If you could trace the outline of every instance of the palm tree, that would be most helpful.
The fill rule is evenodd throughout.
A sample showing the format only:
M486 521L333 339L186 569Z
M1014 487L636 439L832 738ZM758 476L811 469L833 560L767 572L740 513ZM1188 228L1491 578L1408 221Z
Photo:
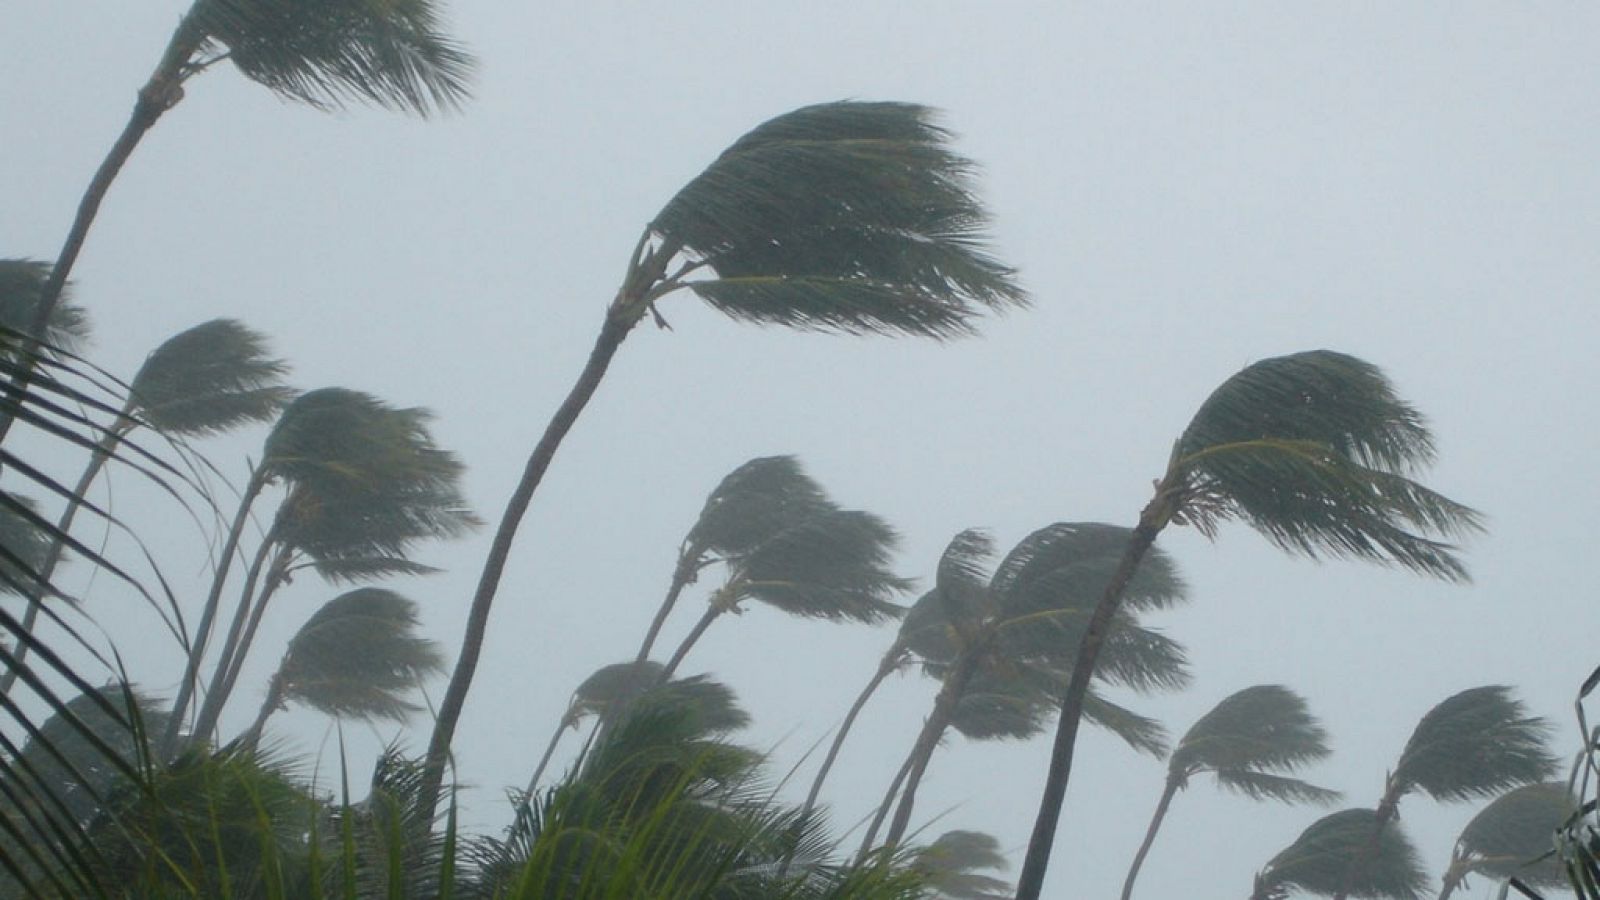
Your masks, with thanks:
M1453 546L1443 541L1482 530L1478 513L1430 490L1409 477L1434 459L1433 439L1420 414L1401 400L1380 370L1354 357L1322 349L1259 361L1229 378L1207 399L1173 447L1168 466L1138 522L1089 622L1065 695L1040 808L1018 884L1017 900L1038 900L1068 782L1083 698L1124 591L1162 530L1173 522L1190 524L1212 537L1223 520L1242 519L1283 550L1315 558L1326 554L1392 564L1454 582L1468 579Z
M290 641L288 649L271 680L258 716L240 740L245 746L255 746L270 715L292 702L302 703L332 717L400 721L420 708L404 697L428 676L443 670L443 657L435 642L417 635L417 608L414 602L389 590L368 587L352 590L335 597L313 614Z
M1377 816L1374 810L1357 808L1336 812L1322 818L1306 829L1295 842L1275 856L1256 876L1250 900L1283 900L1292 890L1325 896L1341 891L1353 869L1355 877L1348 888L1353 896L1375 900L1416 900L1428 882L1414 847L1398 827L1383 830L1376 846L1369 851Z
M1318 787L1288 775L1305 765L1328 757L1327 735L1299 695L1280 685L1257 685L1232 694L1199 719L1180 740L1169 758L1166 784L1145 837L1132 862L1122 893L1122 900L1130 899L1135 881L1175 795L1188 786L1190 779L1202 773L1211 773L1219 786L1257 800L1269 799L1293 803L1331 803L1339 796L1338 792Z
M644 662L683 589L697 580L701 571L717 562L743 556L780 531L832 506L821 487L806 474L797 459L791 456L776 456L751 459L724 477L708 497L695 524L683 540L667 593L649 628L636 659Z
M927 877L929 886L938 900L1005 900L1010 897L1011 886L1002 880L982 873L986 871L1002 871L1008 865L994 836L979 832L958 830L944 833L932 843L915 851L912 855L910 867Z
M969 333L981 312L1025 304L1025 295L1010 270L986 253L985 211L971 188L971 163L948 150L949 133L935 124L927 107L897 103L836 102L805 107L766 122L737 141L671 199L643 231L584 369L533 451L502 518L476 589L458 659L428 747L426 792L436 797L454 734L486 635L488 617L518 527L561 441L593 395L623 340L648 313L670 294L686 290L738 320L818 331L919 335L946 338Z
M1455 802L1492 797L1512 787L1540 782L1555 773L1556 761L1546 748L1551 728L1542 718L1529 716L1509 687L1492 685L1465 690L1437 704L1419 721L1388 779L1375 813L1374 829L1381 832L1397 819L1401 800L1410 793L1421 792L1440 802Z
M293 391L280 383L288 366L268 354L265 337L234 320L214 319L177 334L152 351L128 385L127 399L104 431L55 526L64 534L69 531L92 484L132 431L144 426L172 439L218 434L244 424L270 419L293 397ZM40 568L40 582L48 583L66 548L65 540L54 541ZM31 632L41 609L43 591L31 592L22 627ZM10 671L0 678L0 693L9 693L16 675ZM18 661L26 656L25 648L18 647Z
M1453 850L1450 864L1443 877L1439 900L1447 900L1471 874L1481 874L1497 880L1517 879L1528 885L1558 887L1568 885L1567 872L1559 857L1554 854L1554 840L1557 830L1572 817L1577 807L1565 782L1544 782L1513 788L1485 806L1464 828Z
M458 105L467 95L467 82L474 64L470 55L441 31L437 0L286 2L282 0L195 0L176 28L147 82L140 88L130 119L95 173L83 195L65 241L40 292L33 335L42 330L37 324L50 320L105 194L147 131L184 97L183 83L218 63L229 59L242 74L287 99L321 108L336 107L351 99L423 115ZM0 440L9 431L13 411L0 409ZM30 379L31 363L12 376L15 386Z

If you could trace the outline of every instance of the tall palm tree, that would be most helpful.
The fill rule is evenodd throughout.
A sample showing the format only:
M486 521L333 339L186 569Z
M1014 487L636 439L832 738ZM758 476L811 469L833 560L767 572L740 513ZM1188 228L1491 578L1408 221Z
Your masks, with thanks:
M300 627L272 678L258 716L240 740L245 746L255 746L270 715L292 703L301 703L332 717L400 721L420 708L405 698L425 677L443 670L444 658L435 642L417 635L417 608L414 602L389 590L367 587L345 592L326 603Z
M1552 729L1544 719L1530 716L1508 686L1489 685L1465 690L1438 703L1419 721L1388 778L1374 817L1374 830L1380 832L1397 820L1401 799L1414 792L1422 792L1438 802L1455 802L1492 797L1510 788L1540 782L1554 774L1557 762L1546 747Z
M946 338L974 331L974 320L985 311L1022 305L1026 298L1012 272L986 252L986 214L971 185L972 163L949 150L949 133L935 124L929 108L903 103L835 102L806 107L767 121L737 141L671 199L643 231L582 373L536 445L501 520L473 598L459 658L442 703L428 750L426 792L437 797L452 740L485 638L488 617L518 527L560 443L594 393L623 340L668 295L686 290L738 320L817 331L919 335Z
M1448 541L1482 529L1479 514L1425 487L1410 477L1434 459L1433 439L1420 414L1398 397L1387 378L1374 366L1345 354L1321 350L1262 360L1229 378L1207 399L1173 447L1168 466L1138 522L1089 622L1065 695L1040 808L1018 884L1018 900L1038 900L1068 782L1083 698L1123 593L1162 530L1174 522L1191 524L1210 537L1224 520L1242 519L1286 551L1315 558L1326 555L1393 564L1448 581L1466 581L1468 573Z
M351 99L423 115L459 104L465 98L474 60L441 29L438 0L389 0L380 4L355 0L196 0L176 27L152 74L138 92L130 119L91 179L50 274L41 289L35 322L49 321L106 193L146 132L183 98L186 81L226 59L244 75L285 98L320 108L336 107ZM8 431L13 417L10 410L0 409L0 440ZM32 367L12 376L17 385L27 383Z
M641 662L647 659L664 623L685 587L696 582L701 571L717 562L743 556L780 531L832 506L822 488L806 474L794 456L774 456L751 459L724 477L707 498L693 527L683 540L668 591L649 628L636 659Z
M104 430L55 525L64 534L69 531L92 484L129 435L138 428L146 427L173 439L218 434L244 424L269 420L293 397L293 390L280 383L287 364L269 355L265 337L234 320L214 319L174 335L150 353L129 384L126 401ZM67 546L60 538L53 543L40 571L40 582L48 583ZM43 592L31 592L22 627L31 632L40 613ZM10 671L0 678L0 693L9 693L16 675ZM25 648L18 647L19 661L26 656Z
M1145 837L1132 862L1122 893L1122 900L1130 899L1135 881L1175 795L1187 787L1193 776L1210 772L1219 786L1258 800L1270 799L1284 802L1329 804L1338 798L1338 792L1315 786L1288 774L1330 755L1326 734L1299 695L1280 685L1257 685L1232 694L1199 719L1179 741L1168 760L1168 777Z
M1375 847L1369 850L1376 820L1375 810L1356 808L1332 813L1309 826L1293 843L1271 859L1255 877L1251 900L1284 900L1291 890L1331 897L1342 889L1354 865L1355 878L1349 889L1353 896L1375 900L1417 900L1428 881L1414 846L1399 828L1384 829Z
M1561 887L1568 883L1567 871L1554 851L1556 831L1572 817L1577 808L1569 788L1564 782L1544 782L1514 788L1501 795L1478 812L1463 830L1453 850L1450 864L1443 876L1439 900L1447 900L1473 874L1481 874L1497 880L1506 880L1514 877L1531 886Z
M1003 880L982 873L986 871L1003 871L1008 865L995 837L981 832L955 830L942 834L933 843L917 849L912 855L910 867L924 874L936 900L1005 900L1010 897L1012 887Z
M891 599L909 588L910 582L893 574L888 566L899 537L881 518L865 512L835 508L831 504L779 530L740 555L726 560L726 580L709 596L706 610L663 668L661 679L669 678L709 627L725 614L740 611L743 603L758 602L797 617L876 624L904 613Z

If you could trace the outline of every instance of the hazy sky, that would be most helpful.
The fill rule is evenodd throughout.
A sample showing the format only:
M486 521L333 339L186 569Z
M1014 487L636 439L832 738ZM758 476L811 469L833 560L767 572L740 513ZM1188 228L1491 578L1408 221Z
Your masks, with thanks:
M1282 682L1305 694L1336 740L1335 757L1306 776L1370 805L1417 718L1446 695L1484 683L1508 683L1560 726L1560 753L1577 747L1570 702L1592 665L1599 612L1586 584L1600 484L1595 476L1600 264L1600 8L1577 4L1167 4L751 3L631 4L451 4L453 29L482 59L474 100L460 114L426 122L362 108L333 116L283 102L224 66L190 83L187 99L151 132L109 197L74 278L97 330L95 360L125 375L163 338L209 317L235 316L268 333L304 388L338 384L436 411L438 440L469 464L468 493L484 517L495 519L544 423L578 371L644 222L726 145L763 120L808 103L855 97L935 105L981 170L999 255L1020 269L1036 307L985 323L983 337L950 344L798 334L733 325L685 294L662 308L674 330L638 329L555 463L518 540L456 746L474 827L504 823L503 787L523 784L573 685L596 666L631 655L668 580L677 544L719 477L751 456L796 453L839 502L883 514L906 535L900 570L926 579L947 539L966 526L991 527L1003 547L1053 520L1133 522L1187 419L1218 382L1259 358L1325 346L1380 364L1434 425L1442 456L1428 483L1488 513L1491 533L1467 549L1476 584L1457 588L1370 566L1287 559L1245 528L1227 527L1215 544L1180 529L1161 538L1192 584L1190 606L1149 620L1188 647L1196 679L1185 694L1121 700L1181 731L1221 697L1253 683ZM0 34L0 256L53 258L79 196L186 3L21 2ZM743 740L771 750L780 775L828 735L892 638L891 630L789 621L757 608L717 625L685 665L728 681L756 716ZM1242 897L1255 870L1320 813L1221 796L1203 779L1178 801L1140 881L1141 896ZM1165 767L1089 730L1081 745L1046 897L1114 896L1158 794ZM986 830L1019 849L1032 825L1050 742L978 747L953 737L929 769L916 824ZM826 794L842 824L867 813L909 748L936 686L907 675L873 701ZM206 581L195 528L124 474L112 488L118 512L147 531L177 588L193 593ZM488 533L424 554L449 573L397 586L426 606L428 630L454 652ZM149 615L102 577L92 609L152 691L171 692L179 672ZM331 591L306 576L273 608L225 727L248 723L285 639ZM1402 818L1436 876L1471 809L1408 799ZM238 481L258 431L205 448ZM315 749L325 723L306 714L275 723L299 747ZM668 626L667 647L691 625L703 592ZM428 730L420 719L402 738L419 752ZM799 766L790 796L809 784L815 758Z

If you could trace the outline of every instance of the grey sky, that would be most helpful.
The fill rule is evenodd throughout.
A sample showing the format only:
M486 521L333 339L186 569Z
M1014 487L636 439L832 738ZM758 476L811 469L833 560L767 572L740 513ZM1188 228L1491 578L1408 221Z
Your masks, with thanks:
M968 526L992 527L1003 547L1052 520L1134 521L1176 435L1211 388L1251 360L1323 346L1380 364L1434 424L1442 460L1427 482L1489 514L1491 533L1469 547L1476 585L1452 588L1383 569L1285 558L1240 527L1211 544L1186 531L1162 537L1193 586L1191 606L1150 620L1189 647L1196 681L1186 694L1125 701L1180 732L1219 698L1249 684L1280 681L1306 694L1336 740L1333 760L1307 776L1369 805L1417 717L1446 695L1477 684L1507 682L1561 726L1560 752L1576 746L1570 699L1593 663L1598 612L1585 575L1600 487L1593 474L1600 256L1600 9L1574 4L1407 4L1329 10L1307 4L1112 4L1090 9L1041 4L457 4L450 18L482 62L475 100L460 114L426 123L361 108L333 116L286 104L224 67L192 82L187 100L154 130L109 197L74 278L97 327L96 362L125 375L164 337L213 315L235 316L268 333L303 387L339 384L437 411L437 436L469 464L468 490L484 517L496 518L532 443L579 368L641 228L681 184L751 126L802 104L844 98L908 100L938 106L982 171L999 254L1020 269L1037 307L986 323L983 338L948 344L795 334L733 325L684 296L662 308L674 331L639 328L555 463L518 540L456 747L474 826L504 822L500 788L523 783L572 686L593 667L631 654L668 579L677 544L716 479L751 456L794 452L841 503L883 514L906 534L902 571L925 578L948 537ZM79 195L185 4L23 2L0 37L0 108L9 127L0 157L0 256L53 258ZM756 716L746 741L772 748L781 774L835 724L891 639L890 630L791 622L760 608L714 628L686 665L728 680ZM1046 896L1103 897L1116 891L1159 790L1163 767L1090 730L1079 759ZM1319 813L1245 803L1198 783L1178 804L1140 880L1142 896L1239 897L1257 868ZM992 831L1008 849L1026 843L1049 744L974 747L952 738L919 797L919 822ZM844 823L875 803L931 702L933 683L904 676L873 703L826 794ZM427 552L448 574L398 587L425 604L430 631L453 651L488 534ZM285 638L330 591L305 577L270 617L228 721L242 728ZM122 477L117 509L134 523L173 522L154 542L174 581L192 592L203 581L193 530ZM142 612L94 607L150 688L169 691L178 676ZM1437 874L1470 810L1410 799L1402 818ZM211 458L239 478L258 435L206 445ZM302 746L315 747L324 725L287 716ZM669 646L692 622L697 595L663 638Z

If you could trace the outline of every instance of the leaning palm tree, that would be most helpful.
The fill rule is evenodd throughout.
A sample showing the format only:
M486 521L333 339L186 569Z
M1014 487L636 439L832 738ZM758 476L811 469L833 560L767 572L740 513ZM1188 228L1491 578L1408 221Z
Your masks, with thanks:
M442 31L437 0L392 0L380 4L358 0L195 0L176 28L150 77L139 90L129 121L91 179L47 281L42 286L35 322L49 321L106 193L148 130L184 97L184 83L222 61L230 61L242 74L287 99L327 109L351 99L423 115L458 105L466 96L473 59ZM0 440L8 432L12 418L10 411L0 409ZM24 384L30 376L26 368L13 379Z
M1284 900L1291 891L1327 896L1340 892L1354 864L1355 878L1350 887L1351 895L1372 900L1417 900L1428 882L1414 847L1398 827L1384 830L1375 846L1369 850L1376 820L1375 810L1356 808L1333 813L1310 825L1295 842L1271 859L1255 877L1250 900Z
M1400 399L1380 369L1351 356L1329 351L1311 351L1257 362L1228 379L1207 399L1173 447L1168 466L1138 522L1086 630L1067 690L1040 807L1019 881L1018 900L1039 900L1069 777L1083 698L1126 586L1163 529L1174 522L1191 524L1210 537L1224 520L1242 519L1284 550L1314 558L1326 555L1393 564L1448 581L1466 581L1467 571L1448 541L1482 529L1479 514L1425 487L1410 477L1434 459L1433 439L1420 414Z
M1011 887L1004 880L982 873L986 871L1002 871L1008 866L996 839L987 833L957 830L944 833L929 845L919 848L912 854L910 867L925 876L936 900L1005 900L1010 897Z
M1174 797L1197 775L1210 772L1219 786L1257 800L1274 800L1293 803L1331 803L1339 796L1338 792L1315 786L1288 774L1330 755L1326 734L1299 695L1280 685L1257 685L1232 694L1199 719L1179 741L1169 758L1166 784L1143 841L1131 865L1121 894L1122 900L1130 899L1138 874Z
M1463 690L1436 705L1419 721L1387 781L1374 818L1374 829L1381 832L1398 818L1400 802L1408 795L1418 791L1441 803L1493 797L1511 788L1543 781L1555 773L1557 762L1546 747L1552 729L1544 719L1530 716L1509 687L1493 685Z
M507 505L474 595L460 656L440 708L427 757L428 793L437 796L452 740L487 632L488 617L519 525L559 445L593 395L622 342L644 318L671 294L688 291L734 319L815 331L919 335L946 338L969 333L982 312L1024 304L1025 295L1010 270L986 253L986 212L972 189L972 164L949 150L949 133L933 123L929 108L901 103L835 102L806 107L770 120L741 138L672 198L643 231L581 375L539 440Z
M1530 886L1562 887L1568 884L1567 870L1554 852L1554 840L1557 830L1572 817L1577 807L1565 782L1544 782L1513 788L1485 806L1464 828L1454 847L1450 864L1443 876L1439 900L1446 900L1463 885L1469 875L1480 874L1500 881L1515 878Z
M280 382L288 366L269 355L265 338L237 321L217 318L181 332L152 351L129 384L125 403L104 431L55 526L64 534L69 531L93 482L130 434L139 427L147 427L171 439L219 434L244 424L269 420L293 397L293 391ZM66 548L65 541L56 540L44 560L40 581L48 583ZM31 631L38 619L43 592L31 594L22 627ZM0 693L8 693L16 674L9 672L0 679ZM19 647L19 660L26 654Z
M426 677L443 670L443 657L436 643L417 634L417 604L389 590L368 587L352 590L335 597L313 614L296 633L268 686L267 695L253 724L240 739L245 747L257 744L268 717L292 703L300 703L337 718L401 721L420 708L405 698Z
M718 562L746 555L766 540L831 505L821 487L805 473L798 460L791 456L753 458L728 474L708 496L695 523L682 542L669 589L648 630L636 659L641 662L647 659L665 621L685 588L694 583L704 569Z

